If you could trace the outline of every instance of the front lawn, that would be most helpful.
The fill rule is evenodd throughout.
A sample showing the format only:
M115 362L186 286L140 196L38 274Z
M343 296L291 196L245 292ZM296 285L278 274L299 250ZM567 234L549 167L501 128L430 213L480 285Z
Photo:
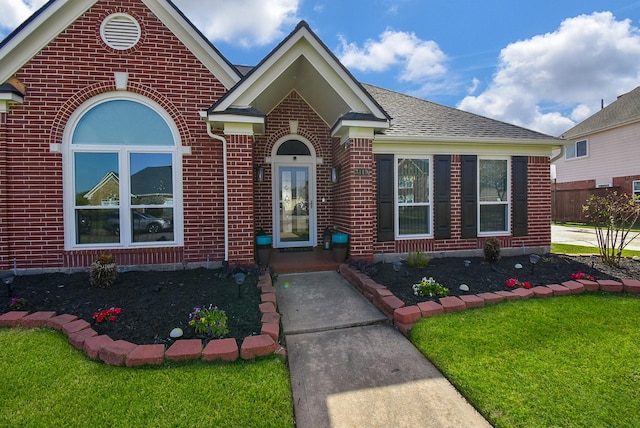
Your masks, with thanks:
M2 328L0 332L0 365L2 400L0 407L0 426L131 427L199 426L294 427L288 369L278 356L258 360L219 364L196 362L141 368L112 367L89 359L70 345L61 333L45 329Z
M496 427L537 427L542 426L585 427L626 427L637 426L640 414L640 298L632 295L598 293L510 302L487 307L421 319L410 332L410 339L445 375L478 410Z

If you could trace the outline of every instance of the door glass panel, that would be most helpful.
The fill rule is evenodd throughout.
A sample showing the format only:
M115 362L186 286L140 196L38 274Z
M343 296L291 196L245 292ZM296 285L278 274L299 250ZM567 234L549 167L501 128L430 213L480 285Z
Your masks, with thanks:
M305 167L282 167L280 170L280 186L279 193L280 215L280 240L283 242L300 242L309 241L309 170Z

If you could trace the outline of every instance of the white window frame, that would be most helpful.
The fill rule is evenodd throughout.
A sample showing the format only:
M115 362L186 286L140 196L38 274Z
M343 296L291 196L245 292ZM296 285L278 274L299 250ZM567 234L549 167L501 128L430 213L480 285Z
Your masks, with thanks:
M511 199L512 189L512 165L511 158L506 156L479 156L477 160L477 201L478 205L477 212L477 234L479 237L492 236L509 236L511 232L511 219L512 203ZM506 204L502 201L481 201L480 191L481 189L481 182L480 175L481 171L480 164L481 160L491 160L506 161L507 165L506 170L507 179L506 192ZM487 206L490 205L506 205L506 230L502 231L481 231L481 206Z
M565 159L568 160L580 159L581 158L588 157L589 152L588 149L588 139L584 139L574 142L573 144L566 146L565 155ZM583 143L585 147L585 153L582 155L578 155L578 145ZM569 152L569 148L573 149L571 153Z
M79 106L70 117L65 128L62 147L63 157L63 182L65 250L106 249L173 247L184 245L184 233L182 193L182 146L179 131L169 114L157 103L143 96L128 92L110 92L93 97ZM74 152L86 153L90 152L111 153L118 153L119 182L120 202L118 207L120 215L120 224L131 224L130 171L130 153L167 153L172 155L173 203L173 241L134 242L130 228L120 227L120 242L106 243L77 244L76 237L75 179ZM91 109L101 103L116 100L128 100L142 104L152 109L164 119L172 132L174 146L92 145L71 144L73 133L81 118Z
M394 218L395 240L403 240L421 238L433 238L433 226L434 222L433 215L433 190L434 181L433 172L433 156L417 154L404 154L400 155L396 154L394 158ZM404 204L401 206L428 206L429 216L430 221L428 227L430 233L424 234L400 234L400 228L399 209L401 205L399 201L399 189L398 162L402 159L411 159L428 160L429 164L429 201L425 203L420 203Z
M640 180L633 180L632 183L632 195L634 199L640 199ZM637 190L636 188L637 186Z

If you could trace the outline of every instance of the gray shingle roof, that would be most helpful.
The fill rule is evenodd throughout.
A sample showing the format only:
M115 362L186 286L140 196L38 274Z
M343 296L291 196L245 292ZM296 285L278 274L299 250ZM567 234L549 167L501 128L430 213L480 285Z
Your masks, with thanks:
M373 85L363 84L364 87L371 95L387 112L392 117L393 125L383 133L388 136L425 138L430 139L444 138L449 140L453 138L486 140L487 139L503 139L550 140L555 138L548 135L478 115L378 87Z
M569 140L607 129L638 121L640 120L640 86L621 96L614 102L562 134L562 137Z

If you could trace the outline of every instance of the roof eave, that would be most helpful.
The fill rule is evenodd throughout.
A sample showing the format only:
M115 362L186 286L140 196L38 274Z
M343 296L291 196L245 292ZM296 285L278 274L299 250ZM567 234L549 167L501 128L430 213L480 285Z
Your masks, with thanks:
M620 122L612 125L599 128L590 129L576 134L570 135L563 134L560 138L567 140L573 140L573 141L585 138L591 135L607 131L636 123L640 123L640 118L635 118L624 122Z
M513 138L499 138L477 137L436 136L390 136L382 134L376 134L374 140L382 142L399 142L409 144L427 144L431 143L464 144L470 144L474 143L486 145L523 145L550 146L556 148L569 144L568 142L557 138L541 139Z

